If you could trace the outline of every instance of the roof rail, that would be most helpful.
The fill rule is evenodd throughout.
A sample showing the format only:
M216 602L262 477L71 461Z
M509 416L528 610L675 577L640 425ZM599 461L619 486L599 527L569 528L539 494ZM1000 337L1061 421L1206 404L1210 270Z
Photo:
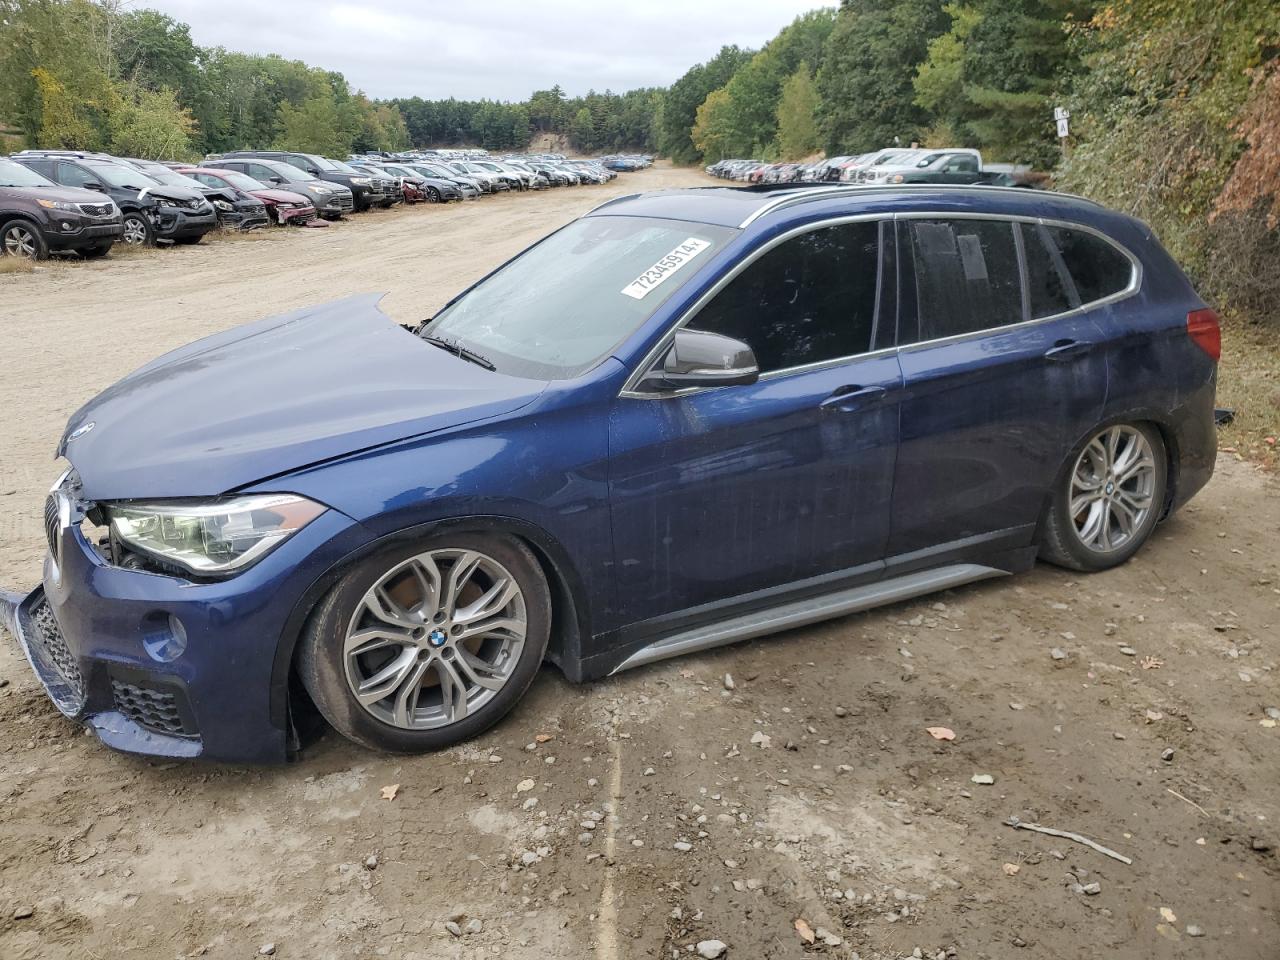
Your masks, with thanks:
M956 192L979 191L984 195L992 191L1027 196L1029 188L978 184L942 184L915 183L911 184L847 184L827 186L812 186L796 185L796 190L770 199L755 210L739 225L740 230L775 210L816 199L821 199L842 194L856 195L866 193ZM1081 196L1046 190L1056 197L1082 201L1099 207L1097 201Z

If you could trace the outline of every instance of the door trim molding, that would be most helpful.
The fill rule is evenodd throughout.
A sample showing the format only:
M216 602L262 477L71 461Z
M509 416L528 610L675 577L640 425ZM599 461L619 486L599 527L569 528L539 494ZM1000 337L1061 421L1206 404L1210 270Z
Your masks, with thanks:
M671 634L637 650L611 671L610 675L632 668L666 659L766 635L977 581L1008 575L1007 571L974 563L957 563L840 590L817 596L785 602L769 609L739 615L710 624Z

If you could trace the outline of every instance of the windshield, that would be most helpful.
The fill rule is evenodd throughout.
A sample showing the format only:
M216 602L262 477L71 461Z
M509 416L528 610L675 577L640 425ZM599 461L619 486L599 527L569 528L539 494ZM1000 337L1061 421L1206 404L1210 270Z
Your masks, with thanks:
M505 374L540 379L564 379L587 371L611 352L732 238L736 231L730 228L689 222L645 218L608 216L580 219L542 241L459 298L425 327L424 336L444 338L480 354Z
M222 179L233 186L245 191L262 190L267 189L264 184L249 176L241 173L229 171L220 175Z
M329 161L329 169L342 173L357 174L360 172L347 163L339 161Z
M261 163L286 182L301 183L310 182L317 179L288 163L273 161L253 161Z
M158 169L148 169L148 174L161 183L173 186L185 187L191 189L201 190L204 185L184 175L166 168L162 167Z
M90 167L96 176L105 181L110 185L123 188L141 189L160 185L157 180L132 168L112 163L86 162L86 166Z
M340 165L321 156L304 155L319 169L325 171L331 171L340 169Z
M32 170L18 163L4 158L0 158L0 186L7 187L41 187L56 186L53 182Z

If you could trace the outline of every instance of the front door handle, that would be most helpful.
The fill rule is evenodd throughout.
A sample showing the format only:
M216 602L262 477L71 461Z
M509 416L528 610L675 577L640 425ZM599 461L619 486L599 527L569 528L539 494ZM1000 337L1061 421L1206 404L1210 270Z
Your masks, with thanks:
M1055 342L1054 346L1045 352L1044 357L1052 361L1065 361L1081 356L1094 348L1095 344L1089 341L1083 341L1068 339L1062 339Z
M884 386L874 385L870 386L852 385L847 385L838 388L827 398L821 402L820 406L824 411L839 412L851 412L855 410L862 409L874 402L881 399L887 394L887 390Z

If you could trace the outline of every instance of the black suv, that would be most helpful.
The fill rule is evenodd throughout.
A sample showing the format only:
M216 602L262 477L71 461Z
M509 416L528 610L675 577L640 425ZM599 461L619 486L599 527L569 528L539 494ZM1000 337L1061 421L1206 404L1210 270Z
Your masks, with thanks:
M52 251L76 251L86 258L99 257L108 252L113 242L123 231L121 213L112 201L90 191L62 188L34 171L9 159L0 158L0 254L42 259Z
M260 158L285 162L318 179L348 187L353 194L354 210L363 211L375 206L389 206L396 201L394 193L395 183L389 178L378 178L359 171L342 162L317 155L293 152L265 151L233 151L221 155L221 159Z
M120 210L123 218L123 242L130 244L150 244L158 240L187 244L198 243L203 235L218 226L214 209L199 192L188 188L164 185L134 168L106 155L58 151L23 151L13 155L12 159L63 186L92 190L111 199Z

